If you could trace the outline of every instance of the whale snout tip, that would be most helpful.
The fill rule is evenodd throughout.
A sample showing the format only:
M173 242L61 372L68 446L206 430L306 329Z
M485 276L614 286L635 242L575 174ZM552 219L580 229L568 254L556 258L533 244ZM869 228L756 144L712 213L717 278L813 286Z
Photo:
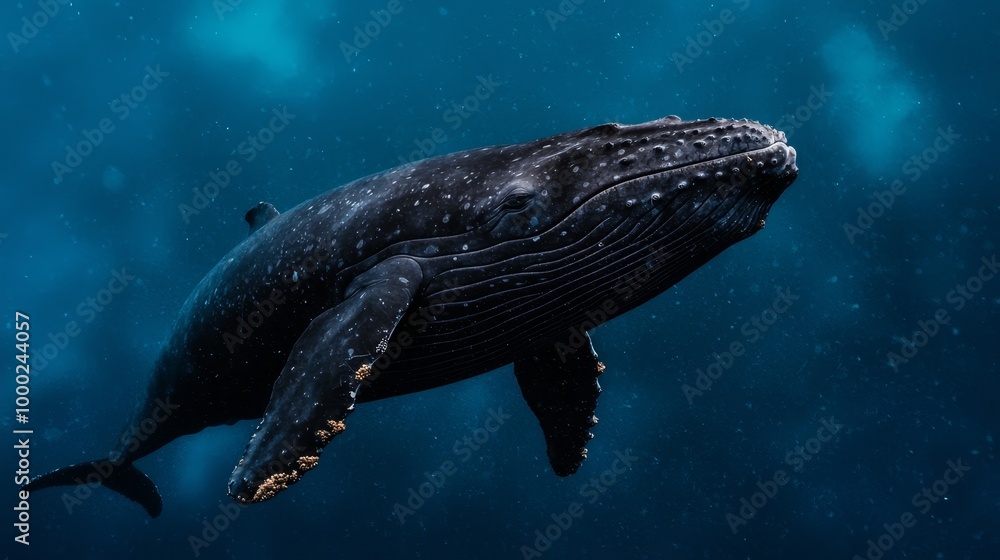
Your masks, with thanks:
M787 144L785 140L780 141L785 154L785 170L793 179L797 175L799 170L796 163L797 155L795 148Z

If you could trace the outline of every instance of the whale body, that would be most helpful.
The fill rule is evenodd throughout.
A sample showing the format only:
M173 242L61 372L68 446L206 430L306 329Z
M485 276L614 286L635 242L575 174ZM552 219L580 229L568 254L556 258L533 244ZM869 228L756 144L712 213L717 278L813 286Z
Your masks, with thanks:
M690 121L669 117L637 125L606 124L520 144L483 148L431 158L366 177L319 195L282 214L265 202L247 212L250 235L221 259L189 295L153 366L146 396L109 456L43 474L24 487L29 490L97 481L139 503L155 518L163 504L154 483L136 468L134 462L181 436L246 419L263 418L229 480L229 495L245 504L273 498L318 465L323 448L347 428L346 419L357 404L447 385L512 363L524 398L540 422L552 468L560 477L575 473L585 457L600 388L597 378L605 369L594 351L587 331L654 298L733 244L761 230L772 205L797 176L796 155L781 132L752 121L717 119Z

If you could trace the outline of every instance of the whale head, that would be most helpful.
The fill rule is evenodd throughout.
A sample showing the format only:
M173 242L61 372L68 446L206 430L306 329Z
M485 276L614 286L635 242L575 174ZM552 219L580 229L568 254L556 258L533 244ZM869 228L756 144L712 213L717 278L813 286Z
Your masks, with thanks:
M407 229L423 231L414 242L400 244L403 253L440 260L446 268L456 258L467 277L471 266L478 266L488 276L520 277L527 284L541 277L523 272L526 265L563 271L566 281L590 282L580 289L595 293L591 299L605 297L618 278L643 268L657 268L652 278L634 298L636 304L664 290L731 245L761 230L771 207L797 176L796 154L783 133L754 121L715 119L689 121L669 117L635 125L606 124L520 144L473 150L430 159L396 171L400 181L419 176L423 191L413 200L404 201L413 222Z

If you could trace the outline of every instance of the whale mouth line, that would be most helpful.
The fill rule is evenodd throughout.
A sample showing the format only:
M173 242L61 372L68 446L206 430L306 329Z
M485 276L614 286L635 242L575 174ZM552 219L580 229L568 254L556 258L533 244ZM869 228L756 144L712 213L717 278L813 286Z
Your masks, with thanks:
M779 140L765 147L739 152L704 160L687 163L681 166L664 169L658 169L622 178L597 192L608 191L620 186L637 180L660 176L664 176L700 167L724 165L728 161L735 161L745 157L755 162L760 160L756 157L765 154L771 154L784 149L783 161L775 168L763 169L755 172L750 175L769 175L777 178L789 171L796 175L799 170L795 164L796 151L783 140Z

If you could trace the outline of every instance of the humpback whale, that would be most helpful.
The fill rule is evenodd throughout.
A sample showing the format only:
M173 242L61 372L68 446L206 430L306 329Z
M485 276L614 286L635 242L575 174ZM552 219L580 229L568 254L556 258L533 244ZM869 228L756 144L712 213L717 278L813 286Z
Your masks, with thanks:
M228 480L228 495L245 504L271 499L318 466L324 447L347 428L346 419L359 403L430 389L480 375L512 363L523 397L539 421L552 470L561 477L575 473L586 456L604 367L594 350L587 331L659 295L730 246L762 229L770 208L797 176L796 155L783 133L754 121L718 119L687 121L672 116L636 125L606 124L518 144L476 149L427 159L353 181L281 213L265 202L246 212L250 235L221 259L193 289L154 362L146 394L112 452L105 457L56 470L28 482L26 490L98 482L140 504L153 518L162 511L162 500L154 484L134 463L180 436L246 419L262 419Z

